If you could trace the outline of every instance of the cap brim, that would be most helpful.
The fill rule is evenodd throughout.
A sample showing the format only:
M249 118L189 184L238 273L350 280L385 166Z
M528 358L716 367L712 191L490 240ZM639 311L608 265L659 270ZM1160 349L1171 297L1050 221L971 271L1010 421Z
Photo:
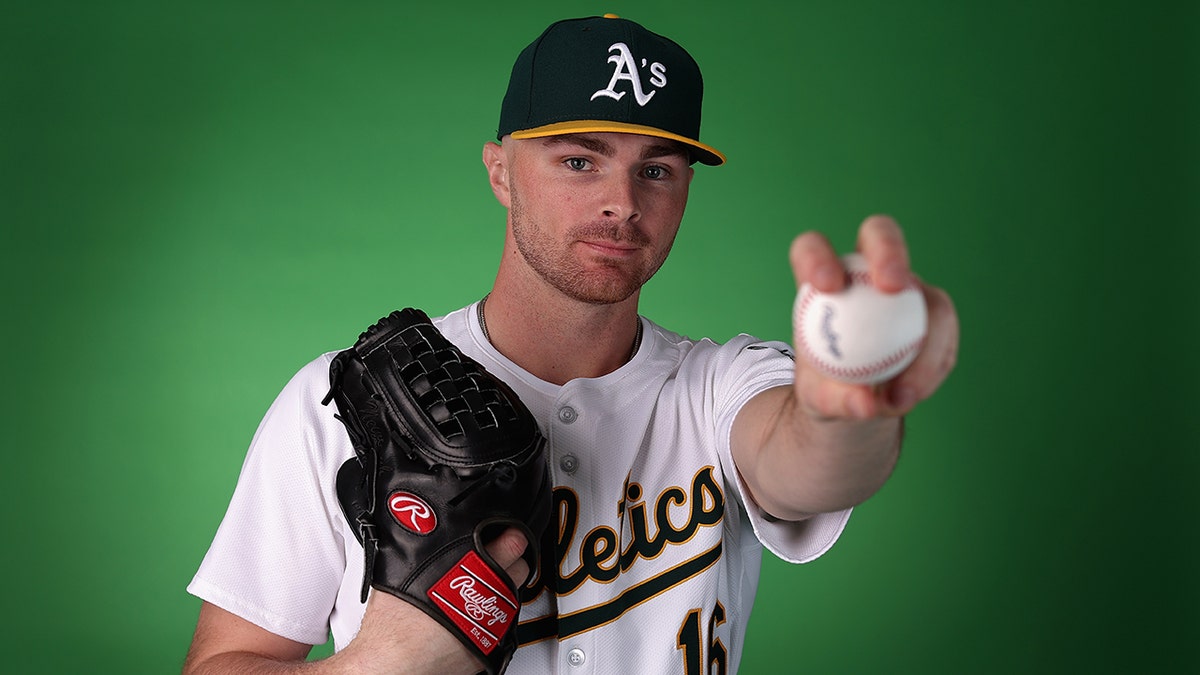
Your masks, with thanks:
M654 127L604 120L576 120L545 125L529 129L510 132L510 136L515 139L528 139L576 133L592 133L605 132L628 133L652 136L672 140L688 145L691 149L696 160L705 165L716 166L725 163L726 158L724 154L712 147L695 140Z

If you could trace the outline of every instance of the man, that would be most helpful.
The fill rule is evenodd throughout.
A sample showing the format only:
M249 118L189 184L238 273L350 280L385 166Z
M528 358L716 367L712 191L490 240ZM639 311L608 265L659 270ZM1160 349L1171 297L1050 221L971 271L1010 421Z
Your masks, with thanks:
M498 143L485 144L483 160L494 195L508 210L506 240L493 290L479 302L434 321L447 338L511 386L538 419L547 441L554 480L554 520L540 571L529 570L520 555L527 542L511 530L488 549L516 580L532 578L522 595L518 648L509 672L735 672L757 583L762 546L793 563L813 560L834 544L854 507L883 485L898 458L903 415L935 391L954 365L958 322L946 293L922 284L930 316L930 332L915 364L885 386L853 386L822 377L781 345L742 335L723 345L683 338L637 315L640 289L665 261L683 216L695 162L719 166L725 156L699 140L702 87L699 69L683 48L627 20L608 16L557 22L519 55L502 108ZM252 443L229 512L189 590L205 600L186 668L191 672L476 672L479 666L458 641L418 609L385 593L373 592L365 607L359 601L362 551L340 512L332 485L338 466L354 454L343 429L320 402L328 387L329 353L300 371L271 407ZM858 244L881 291L896 292L914 281L901 231L890 218L876 216L863 223ZM845 282L839 259L822 235L807 232L795 239L789 254L797 282L834 292ZM338 652L324 661L303 664L311 645L322 642L331 629Z

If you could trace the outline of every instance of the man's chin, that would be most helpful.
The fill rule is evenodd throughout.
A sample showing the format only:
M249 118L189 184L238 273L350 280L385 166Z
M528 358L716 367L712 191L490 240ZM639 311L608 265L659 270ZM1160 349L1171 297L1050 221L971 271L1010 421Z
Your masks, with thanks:
M641 283L620 275L605 275L605 278L595 278L579 279L565 288L559 290L573 299L593 305L608 305L621 303L635 296L641 288Z

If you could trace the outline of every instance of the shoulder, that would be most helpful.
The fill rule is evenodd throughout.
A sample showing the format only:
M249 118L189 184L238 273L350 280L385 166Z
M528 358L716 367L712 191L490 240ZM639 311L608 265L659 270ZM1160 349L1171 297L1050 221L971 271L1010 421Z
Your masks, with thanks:
M648 326L648 344L654 358L677 362L679 370L697 369L706 370L722 370L735 366L743 367L747 364L758 363L791 370L794 357L791 347L784 342L764 340L749 334L739 334L722 343L709 338L694 339L659 326L651 321L643 319Z
M322 400L329 389L330 384L329 375L331 362L338 351L331 351L318 356L301 367L290 379L281 390L272 407L277 408L285 406L298 412L311 415L320 409Z

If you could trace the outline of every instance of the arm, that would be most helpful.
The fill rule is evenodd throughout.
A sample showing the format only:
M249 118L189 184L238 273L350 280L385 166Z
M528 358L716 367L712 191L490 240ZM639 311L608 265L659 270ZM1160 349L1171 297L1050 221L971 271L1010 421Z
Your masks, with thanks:
M370 599L359 635L343 650L321 661L305 662L306 657L313 646L283 638L218 607L207 603L202 606L196 632L183 672L190 675L229 673L252 675L295 673L338 673L383 672L400 669L414 673L476 673L480 667L460 643L436 622L414 606L387 593L373 593Z
M228 672L259 673L286 672L299 668L313 646L281 637L205 601L201 608L192 644L183 668L185 674ZM297 662L291 665L283 662Z
M911 366L893 380L880 386L850 385L823 377L798 357L794 385L767 390L749 401L735 419L731 441L735 462L756 503L773 517L795 521L817 514L849 508L866 500L884 484L898 460L904 417L917 403L933 394L955 365L958 340L958 319L947 293L919 282L924 291L930 324L923 350ZM870 266L874 282L883 292L902 290L912 279L907 248L899 227L889 217L875 216L867 219L859 231L858 247ZM835 292L843 286L844 272L830 244L820 234L808 233L796 238L789 253L797 285L807 282L826 292Z
M209 675L223 673L258 675L293 673L330 673L399 672L418 674L462 673L468 675L479 672L480 665L461 643L437 622L413 605L385 592L374 592L370 596L359 633L343 650L321 661L305 662L312 646L276 635L232 613L206 602L202 606L192 644L183 668L184 675ZM526 579L530 568L521 556L525 546L524 536L511 528L487 546L487 550L514 579Z

